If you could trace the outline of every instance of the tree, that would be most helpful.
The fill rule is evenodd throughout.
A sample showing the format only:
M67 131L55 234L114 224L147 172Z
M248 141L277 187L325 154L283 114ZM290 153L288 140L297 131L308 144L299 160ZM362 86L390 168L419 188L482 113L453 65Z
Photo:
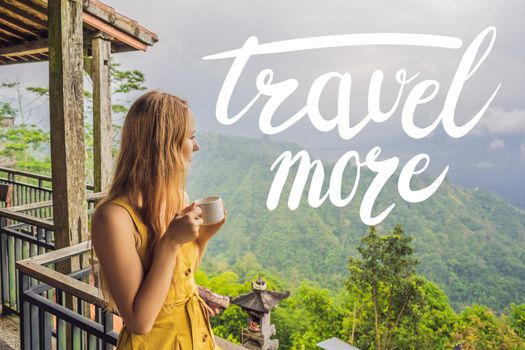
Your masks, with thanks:
M3 159L7 159L7 163L18 169L44 174L51 174L51 169L50 158L46 154L46 147L49 143L50 137L49 132L43 129L36 124L27 124L26 120L32 115L32 111L40 106L37 102L41 102L48 95L48 90L44 88L32 87L25 87L25 93L20 81L5 81L0 84L0 88L9 91L7 95L2 97L3 101L0 101L0 122L7 118L13 119L13 124L0 129L0 155ZM28 103L28 93L32 96Z
M350 274L346 284L348 293L347 306L348 311L343 322L349 342L361 348L386 349L432 349L445 347L450 338L455 320L455 315L444 293L434 284L414 274L418 262L413 256L412 238L406 235L398 223L390 235L380 236L375 227L370 227L368 234L362 238L357 248L360 257L350 257L348 266Z
M44 174L50 174L51 170L50 156L38 157L38 153L44 151L44 145L48 144L50 137L49 133L39 128L35 124L29 125L21 124L23 125L16 125L0 130L0 143L2 143L2 148L0 151L0 155L11 160L17 169L29 171Z
M380 237L377 232L375 227L371 227L367 235L363 237L357 249L362 258L349 257L349 266L350 275L346 285L352 292L357 288L361 291L370 293L373 310L373 328L375 348L379 350L391 348L393 334L400 325L402 318L410 316L411 304L417 301L418 294L417 290L418 284L414 277L417 260L412 257L413 249L410 243L412 238L405 235L400 225L396 225L392 235Z

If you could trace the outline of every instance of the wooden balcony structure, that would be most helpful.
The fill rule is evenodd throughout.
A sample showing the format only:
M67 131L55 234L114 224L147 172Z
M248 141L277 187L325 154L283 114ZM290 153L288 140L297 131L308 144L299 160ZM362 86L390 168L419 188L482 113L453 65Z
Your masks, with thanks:
M83 76L84 69L91 76L93 85L94 149L94 192L103 192L110 182L112 141L111 132L111 99L110 74L111 54L126 51L144 51L159 40L157 35L114 9L96 0L83 1L61 0L0 0L0 66L42 61L49 61L49 97L51 137L52 185L54 190L53 207L55 215L56 247L61 248L82 242L88 239L85 181L85 154L83 96L84 87ZM76 268L62 263L60 267L66 273Z

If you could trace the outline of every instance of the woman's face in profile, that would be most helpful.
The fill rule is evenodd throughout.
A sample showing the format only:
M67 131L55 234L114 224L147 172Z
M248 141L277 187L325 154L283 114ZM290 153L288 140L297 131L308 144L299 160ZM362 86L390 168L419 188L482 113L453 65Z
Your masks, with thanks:
M185 161L188 165L191 164L193 152L197 152L200 148L196 140L195 135L196 129L195 120L193 114L191 110L189 110L189 122L190 136L183 141L182 150L182 154Z

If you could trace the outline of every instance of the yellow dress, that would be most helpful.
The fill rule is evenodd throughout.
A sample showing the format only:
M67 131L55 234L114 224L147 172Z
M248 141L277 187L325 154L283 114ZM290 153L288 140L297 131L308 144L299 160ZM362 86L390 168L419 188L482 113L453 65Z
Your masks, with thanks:
M209 320L208 307L203 299L199 295L194 279L194 275L199 253L196 241L191 241L182 245L177 254L175 267L171 284L164 304L155 321L151 331L144 335L137 335L130 332L124 324L119 336L117 344L117 349L163 350L167 349L174 350L222 350L215 342L213 332ZM137 249L143 266L149 266L149 258L146 247L147 237L147 229L133 209L124 198L118 198L110 202L125 208L129 213L139 233L141 241Z

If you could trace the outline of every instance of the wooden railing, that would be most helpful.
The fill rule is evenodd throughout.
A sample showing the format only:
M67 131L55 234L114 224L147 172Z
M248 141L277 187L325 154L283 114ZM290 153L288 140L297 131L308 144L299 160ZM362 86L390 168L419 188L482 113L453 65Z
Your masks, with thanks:
M105 309L105 303L98 293L98 289L88 282L94 280L89 266L80 269L69 275L62 274L54 270L52 266L58 262L71 259L79 255L86 266L89 260L90 241L16 262L16 267L19 273L20 307L20 333L21 349L51 349L52 337L56 338L57 349L73 348L78 349L109 349L116 344L118 333L113 327L113 314Z
M4 183L13 185L13 199L12 206L18 206L33 203L52 200L52 178L49 176L37 174L29 172L12 169L10 168L0 167L0 183ZM94 185L87 184L85 189L91 194L94 190ZM5 204L0 203L0 207L4 207Z
M0 296L3 313L11 312L18 313L17 291L18 285L15 266L16 261L48 252L54 249L54 228L52 214L52 201L46 201L7 208L0 209ZM90 222L92 213L97 202L104 197L106 193L92 193L87 195L88 205L88 222Z

